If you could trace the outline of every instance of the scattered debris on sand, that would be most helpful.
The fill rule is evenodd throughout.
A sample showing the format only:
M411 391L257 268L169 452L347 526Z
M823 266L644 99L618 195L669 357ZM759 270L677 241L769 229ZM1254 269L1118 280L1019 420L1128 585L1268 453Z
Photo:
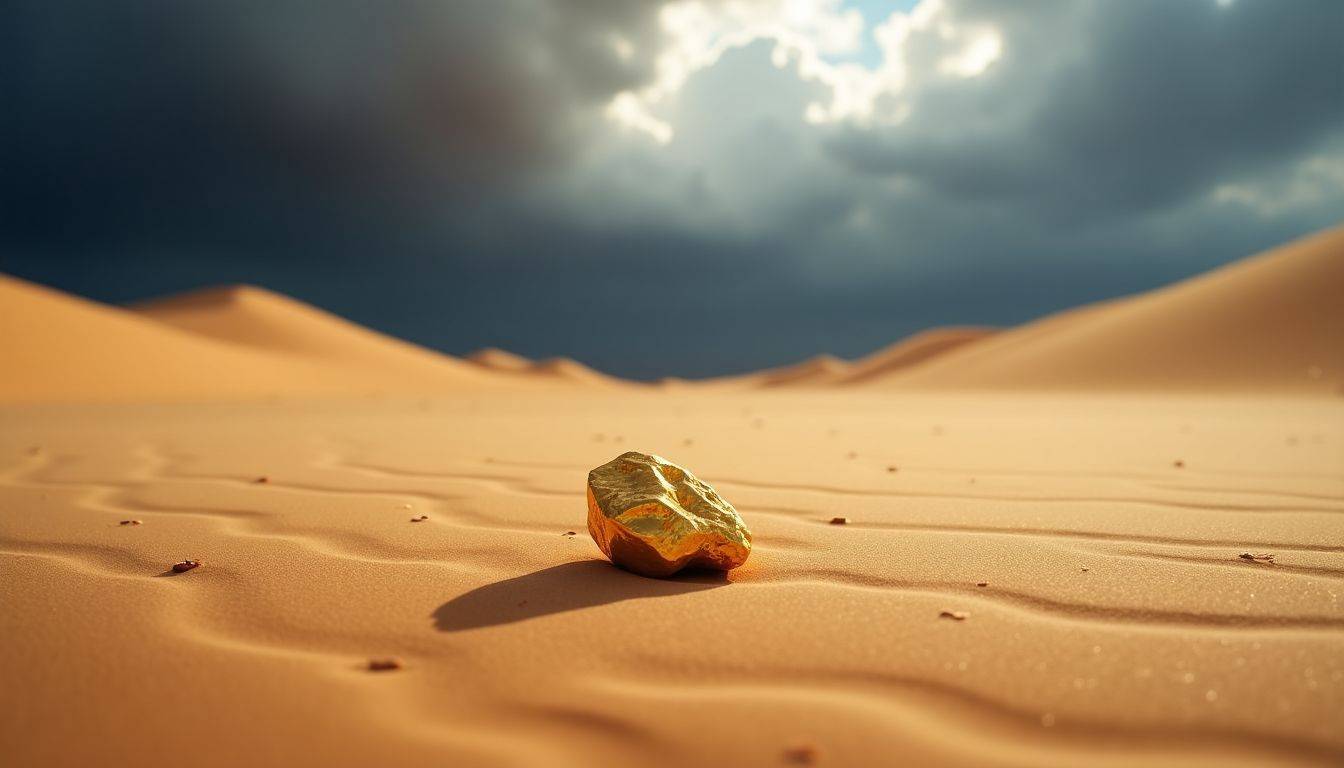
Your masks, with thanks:
M395 657L388 657L386 658L380 658L370 659L367 667L369 671L388 671L403 669L403 664L401 660Z
M136 519L129 519L120 521L120 525L125 526L129 525L134 526L141 525L143 521Z
M968 618L969 612L949 610L942 610L939 615L940 618L948 618L957 621L963 621Z
M577 535L576 531L570 530L563 533L562 536L573 536Z
M175 573L184 573L200 566L199 561L191 560L190 559L175 563L172 567L172 571Z
M834 525L844 525L848 524L849 520L847 517L833 517L829 522L829 524Z
M428 520L428 515L421 515L417 517L411 518L410 522L420 522Z
M986 587L988 586L988 582L984 581L979 581L981 582L977 582L976 586L981 587Z
M1250 562L1273 564L1275 563L1275 555L1267 553L1255 554L1247 552L1239 554L1238 558Z
M796 744L785 749L784 753L784 757L787 762L798 765L812 765L816 763L819 753L816 747L811 744Z

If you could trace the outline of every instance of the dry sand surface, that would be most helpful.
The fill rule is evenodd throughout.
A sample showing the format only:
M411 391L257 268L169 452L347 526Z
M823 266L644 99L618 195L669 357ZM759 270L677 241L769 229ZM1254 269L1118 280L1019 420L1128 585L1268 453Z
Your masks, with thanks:
M781 765L790 747L810 745L823 765L938 763L967 765L1328 764L1344 759L1344 476L1344 405L1334 401L785 394L764 397L569 393L338 404L52 407L5 412L0 439L5 715L0 746L16 765L247 765ZM586 470L629 448L660 452L696 470L737 505L756 535L753 557L725 580L701 575L658 582L607 566L584 530ZM369 659L399 656L403 670L368 672ZM202 567L170 577L171 564L191 557ZM1241 561L1240 553L1274 554L1274 564Z
M0 486L0 762L7 766L838 765L1339 765L1344 759L1344 432L1339 291L1344 238L1331 232L1191 282L949 346L945 352L856 382L762 389L722 384L655 388L587 380L562 363L500 372L397 343L275 294L232 290L127 310L89 303L13 280L0 280ZM607 565L585 530L586 470L630 449L659 453L690 468L737 506L756 536L753 555L733 573L647 580Z

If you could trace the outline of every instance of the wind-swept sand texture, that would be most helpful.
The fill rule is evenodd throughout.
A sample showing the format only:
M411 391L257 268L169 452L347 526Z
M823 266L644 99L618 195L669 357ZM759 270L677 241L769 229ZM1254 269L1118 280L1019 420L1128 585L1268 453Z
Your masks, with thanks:
M857 391L750 394L562 391L320 404L76 406L0 410L1 754L17 765L612 765L786 765L791 749L811 750L817 765L1332 765L1344 760L1344 401L1320 399L910 395ZM733 574L650 581L609 567L584 531L586 470L629 448L658 452L691 468L737 505L756 535L752 559ZM368 661L397 656L404 667L375 673ZM202 567L174 576L169 566L189 557ZM1273 564L1241 560L1241 553L1275 555Z
M1044 319L953 352L892 376L871 379L875 384L938 389L1053 389L1339 393L1344 389L1344 241L1343 226L1317 234L1161 290Z

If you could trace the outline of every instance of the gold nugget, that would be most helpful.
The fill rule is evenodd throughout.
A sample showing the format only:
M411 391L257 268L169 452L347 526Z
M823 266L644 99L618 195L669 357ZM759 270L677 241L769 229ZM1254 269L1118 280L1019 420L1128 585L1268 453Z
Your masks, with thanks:
M751 535L735 508L690 472L656 455L628 452L590 472L587 481L588 530L598 545L612 562L637 574L654 577L667 577L688 566L727 570L743 565L751 550Z

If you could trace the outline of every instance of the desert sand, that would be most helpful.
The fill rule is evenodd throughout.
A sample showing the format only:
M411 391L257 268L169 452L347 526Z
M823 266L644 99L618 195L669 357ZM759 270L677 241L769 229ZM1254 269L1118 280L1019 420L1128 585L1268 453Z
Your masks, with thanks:
M915 361L816 365L824 380L648 387L584 378L565 366L469 364L388 339L276 294L234 288L123 309L80 300L9 278L0 284L0 582L3 586L0 747L8 765L574 765L1337 765L1344 761L1344 328L1344 231L1331 231L1149 295L1121 299L993 334L981 330ZM608 565L584 530L586 470L630 449L661 454L690 468L738 507L756 537L751 559L734 572L648 580ZM170 566L188 558L202 565L176 575Z

